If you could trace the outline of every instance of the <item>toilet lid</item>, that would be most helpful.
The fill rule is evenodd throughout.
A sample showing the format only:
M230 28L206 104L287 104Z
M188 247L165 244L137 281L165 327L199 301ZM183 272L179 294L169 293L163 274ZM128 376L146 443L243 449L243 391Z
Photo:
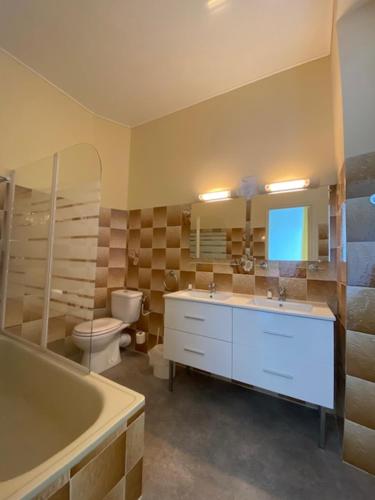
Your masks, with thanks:
M101 318L91 321L86 321L79 324L74 328L75 332L81 335L98 335L108 333L118 328L124 324L121 320L113 318Z

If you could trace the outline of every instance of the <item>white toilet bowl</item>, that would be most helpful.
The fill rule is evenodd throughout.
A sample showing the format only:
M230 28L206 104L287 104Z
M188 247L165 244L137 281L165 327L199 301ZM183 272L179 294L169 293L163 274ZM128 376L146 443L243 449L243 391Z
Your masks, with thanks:
M81 364L98 374L121 362L120 347L125 347L130 344L131 339L129 334L120 334L126 328L139 319L143 294L142 292L126 290L118 290L111 293L111 305L113 317L100 318L92 321L86 321L77 325L74 329L72 335L72 340L75 345L83 351Z
M72 335L72 339L75 345L84 352L80 363L84 366L97 373L99 373L121 362L120 351L120 339L121 337L119 333L129 325L115 318L102 318L81 323L74 328Z

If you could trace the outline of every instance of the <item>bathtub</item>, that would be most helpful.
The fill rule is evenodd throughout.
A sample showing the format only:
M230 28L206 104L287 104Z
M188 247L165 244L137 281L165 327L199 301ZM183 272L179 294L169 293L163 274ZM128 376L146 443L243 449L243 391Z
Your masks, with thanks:
M51 353L46 352L0 333L0 499L14 499L49 498L43 491L48 491L48 486L64 477L71 477L70 471L96 450L120 428L125 428L132 417L140 413L144 405L144 396L112 382L97 374L84 372L82 368Z

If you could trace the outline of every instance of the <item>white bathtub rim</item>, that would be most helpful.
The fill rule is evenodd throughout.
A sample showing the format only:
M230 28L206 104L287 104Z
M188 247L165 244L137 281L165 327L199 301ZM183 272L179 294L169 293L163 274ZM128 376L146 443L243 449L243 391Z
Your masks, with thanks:
M0 329L0 339L4 337L9 339L14 340L18 343L30 348L34 351L36 351L45 358L50 361L53 359L62 367L67 367L70 371L77 372L81 374L89 374L90 372L88 368L72 360L52 351L45 348L25 338L19 336L13 333Z
M16 342L20 348L32 351L35 356L44 358L47 362L59 366L61 370L75 373L77 377L84 377L86 383L98 390L103 401L103 410L96 420L90 427L67 446L52 456L43 463L16 477L0 483L0 500L8 500L30 499L44 489L76 464L88 453L101 443L106 437L114 432L120 427L125 425L128 419L144 406L144 396L94 373L88 373L86 369L69 360L65 360L60 356L33 345L28 342L8 334L0 334L0 341ZM131 398L130 402L122 408L118 409L119 403L115 402L116 409L111 410L106 408L115 397L121 398L121 394ZM106 389L110 394L106 393Z

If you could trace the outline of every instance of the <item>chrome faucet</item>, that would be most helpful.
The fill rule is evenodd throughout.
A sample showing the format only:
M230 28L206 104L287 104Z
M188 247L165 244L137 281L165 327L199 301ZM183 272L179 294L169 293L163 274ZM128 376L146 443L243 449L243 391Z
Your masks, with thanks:
M279 286L279 301L286 301L286 299L287 291L285 287L281 286Z
M214 282L210 282L208 285L208 289L210 293L210 297L212 298L214 293L216 292L216 284Z

